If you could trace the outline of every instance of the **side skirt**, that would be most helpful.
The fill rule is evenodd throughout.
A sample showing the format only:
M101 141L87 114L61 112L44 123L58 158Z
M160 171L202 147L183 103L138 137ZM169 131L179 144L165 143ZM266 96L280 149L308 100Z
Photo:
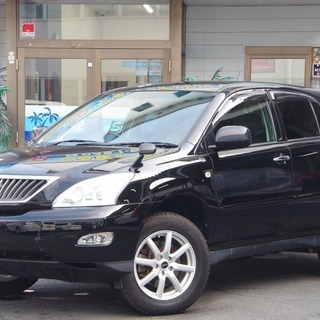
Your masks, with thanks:
M274 252L281 251L289 250L308 249L316 249L320 248L320 234L315 236L311 236L284 240L254 245L245 246L213 251L209 253L210 264L213 265L217 264L221 262L238 258L248 257L258 255Z

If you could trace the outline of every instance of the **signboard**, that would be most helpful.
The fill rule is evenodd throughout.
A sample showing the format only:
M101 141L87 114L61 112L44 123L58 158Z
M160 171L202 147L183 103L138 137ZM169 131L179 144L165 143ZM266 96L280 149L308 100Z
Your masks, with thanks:
M163 60L149 60L149 83L162 83L163 81Z
M315 63L313 64L312 73L312 77L315 78L320 78L320 64Z
M24 38L34 38L35 36L35 24L33 23L24 23L21 27L21 36Z
M313 48L313 53L312 70L312 77L315 78L320 78L320 48Z
M254 73L274 73L275 71L275 59L251 59L251 72Z

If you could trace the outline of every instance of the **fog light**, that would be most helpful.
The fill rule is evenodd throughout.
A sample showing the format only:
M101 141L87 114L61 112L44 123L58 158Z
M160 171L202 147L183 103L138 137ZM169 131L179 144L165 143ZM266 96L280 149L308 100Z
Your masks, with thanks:
M77 246L107 246L111 244L113 240L114 236L114 233L112 232L102 232L104 233L89 234L81 237L77 242Z

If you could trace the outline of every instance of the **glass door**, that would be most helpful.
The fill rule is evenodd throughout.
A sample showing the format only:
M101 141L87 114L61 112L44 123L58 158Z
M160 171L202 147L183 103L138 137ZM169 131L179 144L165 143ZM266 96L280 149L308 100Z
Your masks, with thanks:
M19 53L19 96L18 121L19 144L29 141L43 129L53 124L77 107L82 104L92 96L93 88L88 85L88 79L92 78L91 65L92 67L91 50L63 50L57 49L45 50L21 49Z
M139 50L111 50L95 49L95 65L98 69L96 74L100 74L100 77L95 79L95 93L98 93L119 87L161 83L168 82L170 77L169 60L169 52L166 50L149 50L145 51Z

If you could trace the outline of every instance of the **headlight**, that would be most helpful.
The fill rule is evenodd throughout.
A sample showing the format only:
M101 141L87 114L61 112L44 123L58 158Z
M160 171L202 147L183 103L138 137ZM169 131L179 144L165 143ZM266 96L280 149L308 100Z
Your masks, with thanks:
M116 204L117 198L134 176L134 173L130 172L123 173L111 174L84 180L74 185L59 195L53 202L53 207L55 208L59 207L90 206L100 206Z
M86 235L81 237L77 242L77 246L107 246L111 244L114 238L114 233L112 232L102 232L104 233L90 234Z

